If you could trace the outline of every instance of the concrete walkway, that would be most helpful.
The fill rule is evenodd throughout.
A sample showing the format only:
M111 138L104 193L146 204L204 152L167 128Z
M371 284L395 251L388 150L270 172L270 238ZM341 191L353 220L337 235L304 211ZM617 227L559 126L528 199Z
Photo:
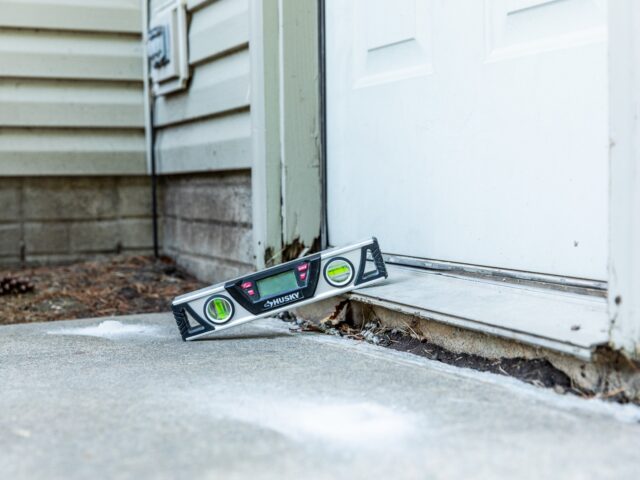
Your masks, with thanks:
M317 334L289 334L286 324L277 320L265 320L227 331L211 340L183 344L171 317L164 314L0 327L0 470L3 478L200 478L223 479L248 478L534 478L637 478L640 473L640 409L558 395L502 377L458 369L399 352Z

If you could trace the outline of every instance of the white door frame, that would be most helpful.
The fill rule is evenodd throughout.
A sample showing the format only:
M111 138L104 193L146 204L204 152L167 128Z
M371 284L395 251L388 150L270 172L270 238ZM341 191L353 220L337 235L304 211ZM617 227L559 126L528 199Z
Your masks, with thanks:
M280 252L297 239L305 246L311 246L319 236L323 226L322 151L320 143L322 102L320 73L323 73L318 43L323 0L251 0L252 115L253 129L253 185L254 239L259 266L281 259ZM622 350L631 357L640 358L640 5L634 0L610 1L608 15L610 154L610 206L608 302L610 323L609 342L611 347ZM305 91L309 101L301 104L295 94Z
M611 326L610 333L612 346L623 350L635 358L640 358L640 4L635 0L614 0L609 2L608 27L609 53L610 165L610 238L608 295Z

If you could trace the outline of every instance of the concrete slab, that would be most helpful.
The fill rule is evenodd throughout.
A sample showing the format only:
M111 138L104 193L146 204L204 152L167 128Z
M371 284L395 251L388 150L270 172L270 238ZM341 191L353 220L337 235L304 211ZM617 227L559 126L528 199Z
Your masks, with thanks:
M227 331L212 339L183 344L171 317L163 314L0 327L0 470L3 478L440 478L637 478L640 468L640 408L561 396L503 377L458 369L403 353L318 334L289 334L286 323L269 319Z

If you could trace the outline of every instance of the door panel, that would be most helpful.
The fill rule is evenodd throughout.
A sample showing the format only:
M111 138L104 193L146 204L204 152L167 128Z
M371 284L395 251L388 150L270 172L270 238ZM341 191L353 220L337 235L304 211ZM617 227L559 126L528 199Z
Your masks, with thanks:
M430 73L432 69L431 62L431 47L430 34L432 29L428 22L432 16L429 11L430 4L413 0L399 0L394 3L394 14L389 17L387 8L388 0L371 0L367 2L360 2L355 5L356 11L354 22L354 49L355 87L361 87Z
M404 0L392 3L381 0L326 0L327 77L327 176L329 239L331 244L347 243L356 238L377 234L385 251L396 254L479 265L601 280L606 279L608 179L606 4L595 0L462 0L450 1Z

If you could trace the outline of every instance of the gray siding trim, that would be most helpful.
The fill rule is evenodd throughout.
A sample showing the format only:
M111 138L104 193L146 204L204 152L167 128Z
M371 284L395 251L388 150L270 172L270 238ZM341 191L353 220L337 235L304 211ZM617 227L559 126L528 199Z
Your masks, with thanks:
M318 27L318 2L303 2L295 0L251 0L252 109L253 121L253 204L257 265L262 266L293 258L306 248L317 245L320 239L322 218L320 122Z

